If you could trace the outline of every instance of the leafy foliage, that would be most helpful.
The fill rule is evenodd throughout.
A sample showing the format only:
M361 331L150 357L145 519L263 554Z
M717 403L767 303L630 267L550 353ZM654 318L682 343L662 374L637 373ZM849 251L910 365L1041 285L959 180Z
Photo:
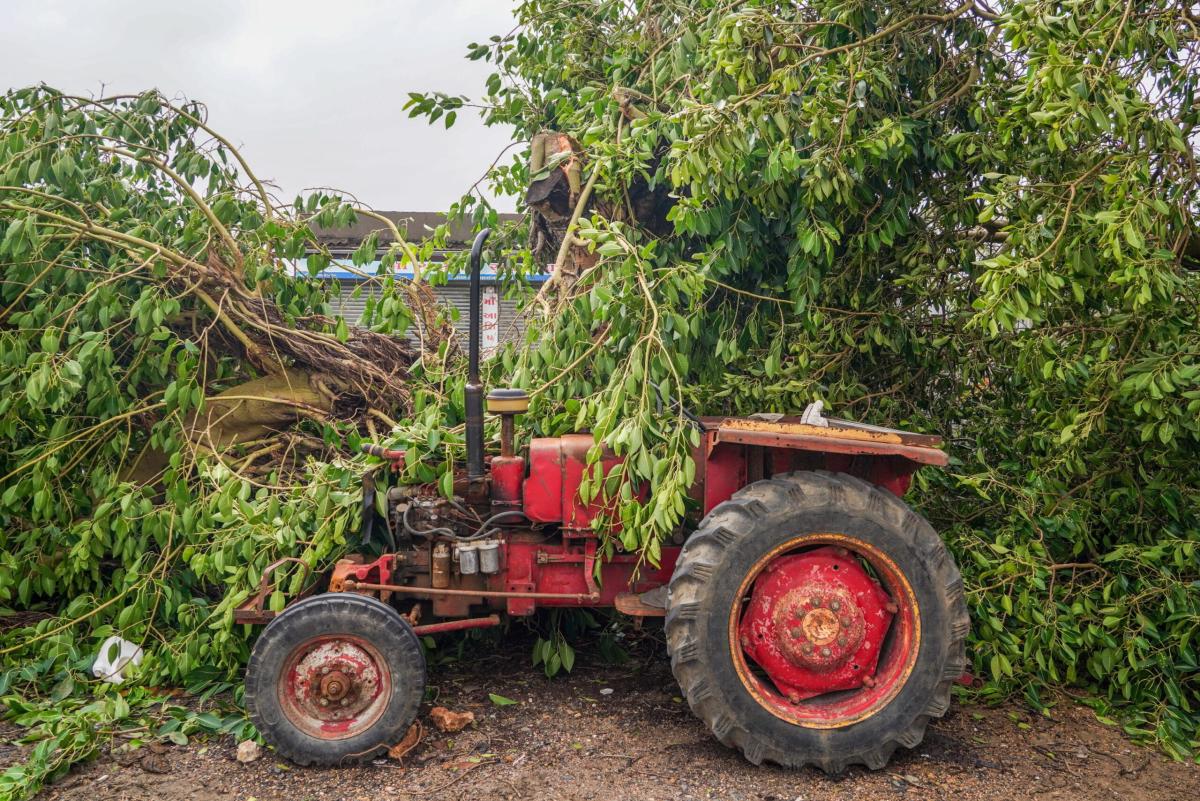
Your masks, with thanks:
M92 752L117 720L144 714L152 697L137 688L122 696L87 672L100 642L114 633L146 647L146 658L133 673L139 686L203 686L240 676L249 630L233 624L232 610L250 596L267 565L286 555L303 564L283 571L271 604L277 609L317 571L342 554L359 518L361 465L342 456L363 435L395 425L391 417L417 406L404 378L427 367L403 340L327 317L325 286L295 274L290 262L306 255L313 272L329 263L312 234L316 225L348 224L359 211L334 196L315 195L293 209L278 206L229 145L206 125L198 105L174 105L157 94L102 99L74 98L41 86L0 96L0 556L0 609L23 624L0 630L0 697L6 711L41 738L30 764L10 770L0 782L0 797L35 793L42 780ZM404 332L413 312L393 280L382 277L383 290L372 308L373 325L384 332ZM430 369L435 376L449 345L429 327ZM397 237L382 266L423 257ZM184 730L157 720L150 736L174 736ZM361 265L376 258L374 240L354 260Z
M468 57L495 65L481 100L490 123L513 126L515 142L556 130L578 141L586 182L563 270L536 299L543 314L522 351L506 355L511 380L535 393L529 424L546 433L588 428L627 458L622 473L586 484L584 494L620 498L621 538L607 543L657 560L659 543L685 519L695 430L684 413L791 412L818 398L845 416L947 435L952 469L922 473L912 496L959 553L974 610L975 671L991 679L985 694L1021 693L1038 705L1047 686L1079 684L1123 709L1127 728L1183 757L1200 744L1198 511L1200 378L1195 231L1198 24L1189 6L1165 2L1010 0L994 3L683 0L565 4L528 0L517 5L518 29L469 48ZM496 190L510 193L548 174L529 175L525 153L491 170ZM464 97L416 94L410 112L436 119L468 102ZM454 209L483 219L492 212L477 197L467 195ZM650 484L649 501L637 502L632 486Z

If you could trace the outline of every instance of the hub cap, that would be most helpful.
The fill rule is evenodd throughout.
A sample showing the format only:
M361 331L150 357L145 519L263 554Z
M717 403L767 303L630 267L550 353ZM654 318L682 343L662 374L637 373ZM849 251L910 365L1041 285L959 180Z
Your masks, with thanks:
M776 715L797 724L819 728L848 725L880 709L899 689L914 664L919 640L919 618L911 590L893 561L872 547L845 536L829 534L800 537L763 558L743 583L745 602L732 611L731 630L736 633L738 673L754 697ZM887 588L865 568L869 563Z
M356 637L322 637L305 643L292 652L285 670L285 681L279 683L281 706L291 722L306 733L324 739L340 739L353 736L371 727L384 711L390 691L390 678L378 653L372 645Z

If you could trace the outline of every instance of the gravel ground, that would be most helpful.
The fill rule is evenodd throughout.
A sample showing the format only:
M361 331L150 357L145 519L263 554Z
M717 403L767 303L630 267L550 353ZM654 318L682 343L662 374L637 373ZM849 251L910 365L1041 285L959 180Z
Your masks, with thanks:
M421 743L400 761L381 759L358 767L307 770L290 765L268 750L252 764L237 763L235 741L212 739L182 747L103 756L71 773L40 796L47 801L142 801L347 801L409 798L638 801L700 799L739 801L820 801L836 799L1121 799L1125 801L1181 801L1200 797L1200 765L1172 762L1156 751L1130 743L1119 732L1098 722L1091 711L1064 698L1047 718L1015 704L989 709L958 699L945 719L934 723L918 749L898 752L886 769L874 773L856 768L832 779L815 770L792 771L751 765L714 741L683 703L661 646L649 639L636 648L633 660L621 666L600 665L586 649L571 676L548 681L528 667L529 642L517 635L495 650L431 670L431 700L423 710L424 733ZM477 723L458 734L437 733L426 716L434 704L475 713ZM11 728L0 730L0 765L19 759L20 750L3 741L16 735ZM519 701L502 708L489 701L489 692Z

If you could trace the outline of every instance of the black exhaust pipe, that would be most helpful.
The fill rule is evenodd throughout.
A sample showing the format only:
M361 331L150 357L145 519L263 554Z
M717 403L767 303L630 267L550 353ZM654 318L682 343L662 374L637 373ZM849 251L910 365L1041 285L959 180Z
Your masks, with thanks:
M482 251L485 243L491 233L490 229L482 229L476 237L470 253L470 284L469 301L470 307L468 352L469 356L468 377L464 395L466 418L467 477L471 482L484 478L483 424L483 391L479 370L480 357L481 299L480 280Z

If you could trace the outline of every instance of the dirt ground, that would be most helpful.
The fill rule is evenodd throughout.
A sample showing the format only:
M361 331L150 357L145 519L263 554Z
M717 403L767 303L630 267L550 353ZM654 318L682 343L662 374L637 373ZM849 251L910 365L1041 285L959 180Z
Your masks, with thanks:
M384 759L349 768L308 769L291 766L267 750L254 763L237 763L233 740L196 741L158 753L107 754L75 770L39 796L47 801L357 801L361 799L518 799L522 801L626 800L819 801L838 799L1058 799L1144 801L1182 801L1200 798L1200 765L1174 763L1156 751L1133 744L1115 730L1098 722L1091 711L1064 698L1048 719L1016 704L992 709L957 700L946 719L933 723L918 749L898 752L886 769L874 773L858 767L832 779L815 770L794 771L753 766L712 739L683 703L661 646L649 639L634 649L634 659L621 666L602 665L592 650L583 650L572 675L548 680L528 667L529 642L517 637L494 650L431 670L431 701L423 709L424 734L421 743L400 762ZM437 733L427 716L434 704L475 713L477 723L457 735ZM21 751L5 741L16 733L10 728L0 730L0 765L14 761ZM519 702L499 707L489 700L491 692Z

